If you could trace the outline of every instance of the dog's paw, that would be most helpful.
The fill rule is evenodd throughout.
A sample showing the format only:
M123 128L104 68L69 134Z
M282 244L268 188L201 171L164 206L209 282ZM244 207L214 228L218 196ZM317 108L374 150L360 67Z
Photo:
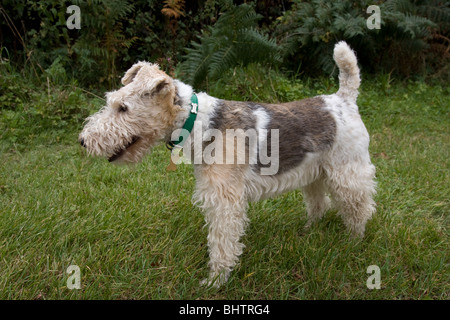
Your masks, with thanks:
M229 277L229 273L225 273L224 272L220 273L211 273L208 278L202 280L200 283L203 286L210 287L219 288L226 283Z
M201 286L217 288L217 289L220 288L221 284L217 281L212 280L208 278L206 278L202 280L201 279L200 284Z

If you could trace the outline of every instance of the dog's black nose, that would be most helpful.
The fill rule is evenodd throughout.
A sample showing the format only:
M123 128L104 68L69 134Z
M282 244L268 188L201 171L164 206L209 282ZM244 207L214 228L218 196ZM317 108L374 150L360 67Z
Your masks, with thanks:
M84 144L84 139L80 139L79 141L81 146L86 147L85 142Z

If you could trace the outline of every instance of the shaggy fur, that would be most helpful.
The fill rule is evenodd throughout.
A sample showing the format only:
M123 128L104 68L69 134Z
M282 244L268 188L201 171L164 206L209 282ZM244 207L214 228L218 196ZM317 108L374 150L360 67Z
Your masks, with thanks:
M249 102L224 101L202 93L198 94L198 115L192 132L183 147L194 161L194 170L196 185L193 202L203 210L209 230L208 238L210 275L204 282L218 286L224 283L241 255L244 247L240 240L244 234L248 219L246 213L249 202L271 197L290 190L302 188L308 216L307 227L318 220L332 207L336 208L348 229L356 235L363 237L366 223L375 211L373 196L375 192L375 168L371 163L368 150L369 136L359 114L356 102L360 80L356 56L345 42L339 42L334 48L334 59L339 68L339 91L332 95L325 95L294 102L279 104L269 104ZM106 94L107 105L89 118L80 136L80 142L90 154L103 156L115 163L137 163L155 144L176 139L174 132L181 128L189 115L192 87L171 78L154 64L139 62L131 67L122 79L123 88ZM232 161L208 163L202 160L215 144L214 156L223 151L225 158ZM245 142L242 149L234 141L240 139ZM244 155L245 162L237 161L239 155ZM224 134L232 129L235 135ZM273 160L269 163L265 161L268 156ZM246 133L256 133L255 138Z

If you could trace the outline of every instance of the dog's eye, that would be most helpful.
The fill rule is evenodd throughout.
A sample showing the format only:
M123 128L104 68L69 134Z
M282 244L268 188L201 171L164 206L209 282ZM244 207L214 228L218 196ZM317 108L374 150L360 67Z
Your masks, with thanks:
M127 106L123 105L121 105L118 110L120 112L126 112L128 110Z
M141 98L149 98L151 94L148 92L143 94L142 93Z

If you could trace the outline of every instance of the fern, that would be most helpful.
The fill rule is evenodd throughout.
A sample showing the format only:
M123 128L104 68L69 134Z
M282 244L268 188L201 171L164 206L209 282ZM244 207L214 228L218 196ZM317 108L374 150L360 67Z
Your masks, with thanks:
M303 67L301 71L316 75L318 69L327 74L337 73L332 57L332 50L335 43L340 40L346 40L359 54L359 61L376 70L381 66L391 71L395 69L407 74L411 68L410 65L421 66L425 52L429 47L430 40L439 28L446 30L440 39L448 39L449 13L448 3L444 4L438 0L388 0L380 5L382 26L380 30L368 30L366 23L368 16L365 9L374 2L369 0L353 1L340 1L312 0L305 2L298 0L294 0L294 5L279 21L276 30L276 35L282 45L283 57L285 61L295 61ZM291 62L290 68L297 69Z
M164 15L170 18L179 19L180 17L185 15L184 9L185 5L184 0L165 0L164 3L164 7L161 11Z
M279 49L275 41L269 38L257 29L257 23L261 16L256 13L253 6L245 3L238 6L233 5L231 1L222 1L222 8L226 10L222 13L216 23L211 27L206 29L199 38L199 42L191 42L191 48L187 49L187 53L184 57L184 61L181 65L181 76L189 83L198 86L208 77L215 78L222 74L227 70L237 65L246 65L252 62L260 62L275 63L280 61Z
M381 8L383 11L384 21L384 25L389 27L395 31L397 35L403 38L416 39L424 39L430 37L430 28L434 28L438 26L426 17L416 15L417 14L419 7L409 0L389 0L383 4Z
M106 81L111 89L117 84L119 71L117 70L116 61L121 51L132 46L137 39L136 37L126 38L122 21L134 10L134 5L128 1L117 0L103 1L95 0L90 3L79 1L74 2L81 7L81 12L91 12L82 16L82 33L71 49L82 57L80 72L94 77L98 77L97 82L101 82ZM88 33L83 31L88 29Z
M366 19L357 8L353 6L352 2L346 1L338 1L334 2L322 0L314 0L307 2L296 1L292 11L283 18L277 30L279 37L282 38L282 49L285 60L290 60L293 55L298 55L300 50L300 55L303 59L302 64L307 65L310 70L319 68L328 74L333 72L335 68L332 58L332 48L338 40L345 39L350 42L364 42L364 38L367 32ZM305 48L304 54L302 48Z

